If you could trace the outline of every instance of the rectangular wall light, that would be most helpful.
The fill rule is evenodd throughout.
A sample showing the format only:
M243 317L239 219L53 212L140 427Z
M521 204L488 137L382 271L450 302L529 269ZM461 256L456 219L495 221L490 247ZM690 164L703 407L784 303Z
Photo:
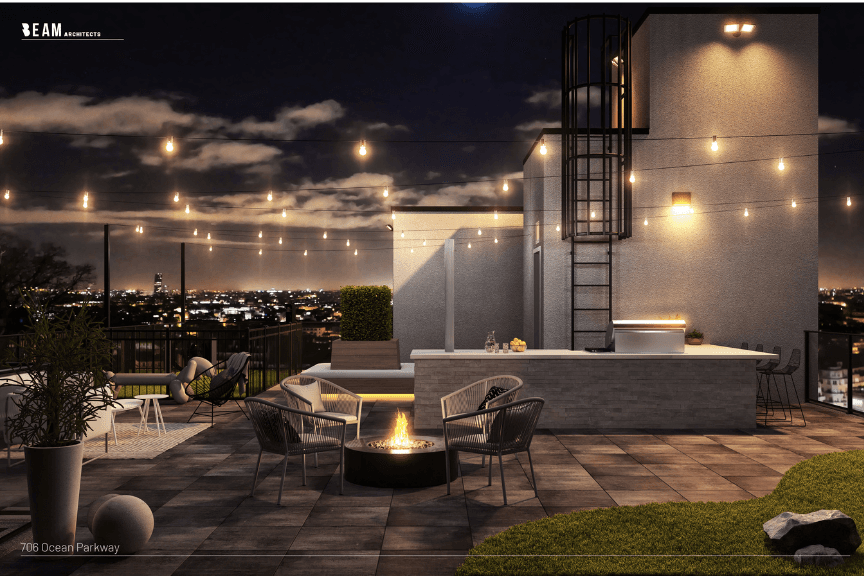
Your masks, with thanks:
M690 214L694 211L691 206L691 192L674 192L672 195L672 200L673 204L672 209L672 215L678 215Z

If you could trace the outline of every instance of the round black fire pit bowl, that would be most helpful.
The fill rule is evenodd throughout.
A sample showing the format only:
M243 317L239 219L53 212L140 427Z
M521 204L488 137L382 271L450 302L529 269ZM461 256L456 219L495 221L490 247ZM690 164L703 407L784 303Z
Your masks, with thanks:
M447 483L446 472L444 442L443 437L412 436L411 440L423 440L434 443L432 447L393 451L369 447L368 443L386 438L372 437L355 439L345 444L345 480L355 484L374 487L407 488L435 486ZM450 481L455 481L458 475L456 451L450 451Z

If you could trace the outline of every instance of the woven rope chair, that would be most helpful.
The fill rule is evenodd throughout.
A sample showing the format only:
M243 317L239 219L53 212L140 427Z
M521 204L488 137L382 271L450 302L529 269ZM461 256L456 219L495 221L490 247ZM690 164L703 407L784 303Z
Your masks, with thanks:
M250 356L246 353L237 353L245 355L242 362L238 363L239 368L231 374L226 374L225 368L235 355L230 358L211 367L202 369L186 387L190 400L196 400L200 403L187 421L188 422L198 414L206 416L206 412L198 412L204 403L209 404L211 408L211 426L213 425L214 415L221 415L236 412L232 410L214 412L214 407L220 407L233 400L247 419L249 418L242 406L232 397L235 388L245 376L245 369Z
M338 418L299 410L257 398L247 398L245 401L249 409L254 430L260 446L260 450L250 497L254 495L262 455L264 451L285 456L277 504L281 504L281 499L289 456L302 455L303 485L306 486L306 454L335 450L340 450L340 495L344 491L344 453L346 422ZM307 425L308 420L312 422L312 426Z
M300 374L286 378L279 385L285 396L287 405L298 410L312 412L311 402L297 394L288 387L289 385L306 386L317 382L319 386L322 402L325 408L325 412L315 412L323 415L342 418L349 424L356 422L358 439L360 435L360 424L362 405L362 397L347 390L325 379Z
M520 390L523 386L523 381L515 376L502 375L482 379L441 398L442 418L447 418L455 415L478 411L482 408L488 408L515 401L518 397ZM482 417L476 421L477 433L488 433L488 427L491 422L491 418ZM486 396L492 387L502 388L508 391L482 405ZM481 463L485 468L485 454Z
M491 485L492 462L491 457L497 454L501 475L503 496L505 506L507 502L502 455L527 452L532 476L531 481L537 497L537 487L530 452L530 444L545 401L541 398L527 398L521 400L474 412L446 417L443 422L446 460L447 493L450 494L449 450L454 450L491 456L490 461L488 485ZM487 433L477 433L477 426L482 419L492 420Z

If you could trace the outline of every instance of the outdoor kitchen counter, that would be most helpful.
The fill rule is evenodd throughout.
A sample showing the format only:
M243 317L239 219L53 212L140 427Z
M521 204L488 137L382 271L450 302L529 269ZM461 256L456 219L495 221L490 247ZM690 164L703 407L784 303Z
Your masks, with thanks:
M415 366L414 429L442 428L440 397L486 377L507 374L521 378L525 382L519 398L538 396L546 400L538 426L547 428L662 429L752 429L756 428L756 404L757 380L754 368L757 362L777 358L774 354L711 345L685 346L685 352L677 354L647 354L599 353L563 350L540 350L491 354L481 350L459 350L449 353L439 350L415 350L410 354Z

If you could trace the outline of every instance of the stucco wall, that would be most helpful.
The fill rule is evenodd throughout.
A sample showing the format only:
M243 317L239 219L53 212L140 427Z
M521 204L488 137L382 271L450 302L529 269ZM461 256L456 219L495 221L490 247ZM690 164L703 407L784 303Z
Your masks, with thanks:
M495 221L493 212L421 212L397 211L394 223L394 337L400 340L401 362L409 362L411 349L444 349L444 266L443 245L446 238L455 238L455 348L460 349L479 349L483 347L488 331L494 330L497 342L508 342L515 337L522 337L523 323L523 265L521 256L523 213L501 212ZM482 236L477 235L477 229L482 229ZM466 247L470 240L472 248Z
M809 201L818 195L818 158L791 158L817 152L817 137L726 138L722 136L816 133L818 110L817 15L749 15L756 28L750 37L733 38L721 30L730 17L719 15L680 15L652 14L633 42L647 43L650 66L650 135L634 136L633 238L613 243L613 318L683 317L690 328L702 330L710 343L731 345L764 343L765 347L782 346L784 364L792 348L803 348L803 329L817 329L818 232L817 203ZM554 229L560 213L547 211L542 240L545 267L544 318L559 318L565 322L546 323L545 348L569 348L569 242L562 242ZM546 206L560 209L560 164L534 152L525 165L525 174L543 171ZM672 192L690 191L695 214L670 216ZM526 182L526 209L542 189ZM580 246L576 254L587 259L603 245ZM559 156L560 138L547 134L545 143L555 142L549 156ZM719 151L710 151L711 135L718 135ZM786 156L784 171L777 170L779 157ZM531 261L526 259L526 278L532 275ZM535 219L526 213L526 226Z

